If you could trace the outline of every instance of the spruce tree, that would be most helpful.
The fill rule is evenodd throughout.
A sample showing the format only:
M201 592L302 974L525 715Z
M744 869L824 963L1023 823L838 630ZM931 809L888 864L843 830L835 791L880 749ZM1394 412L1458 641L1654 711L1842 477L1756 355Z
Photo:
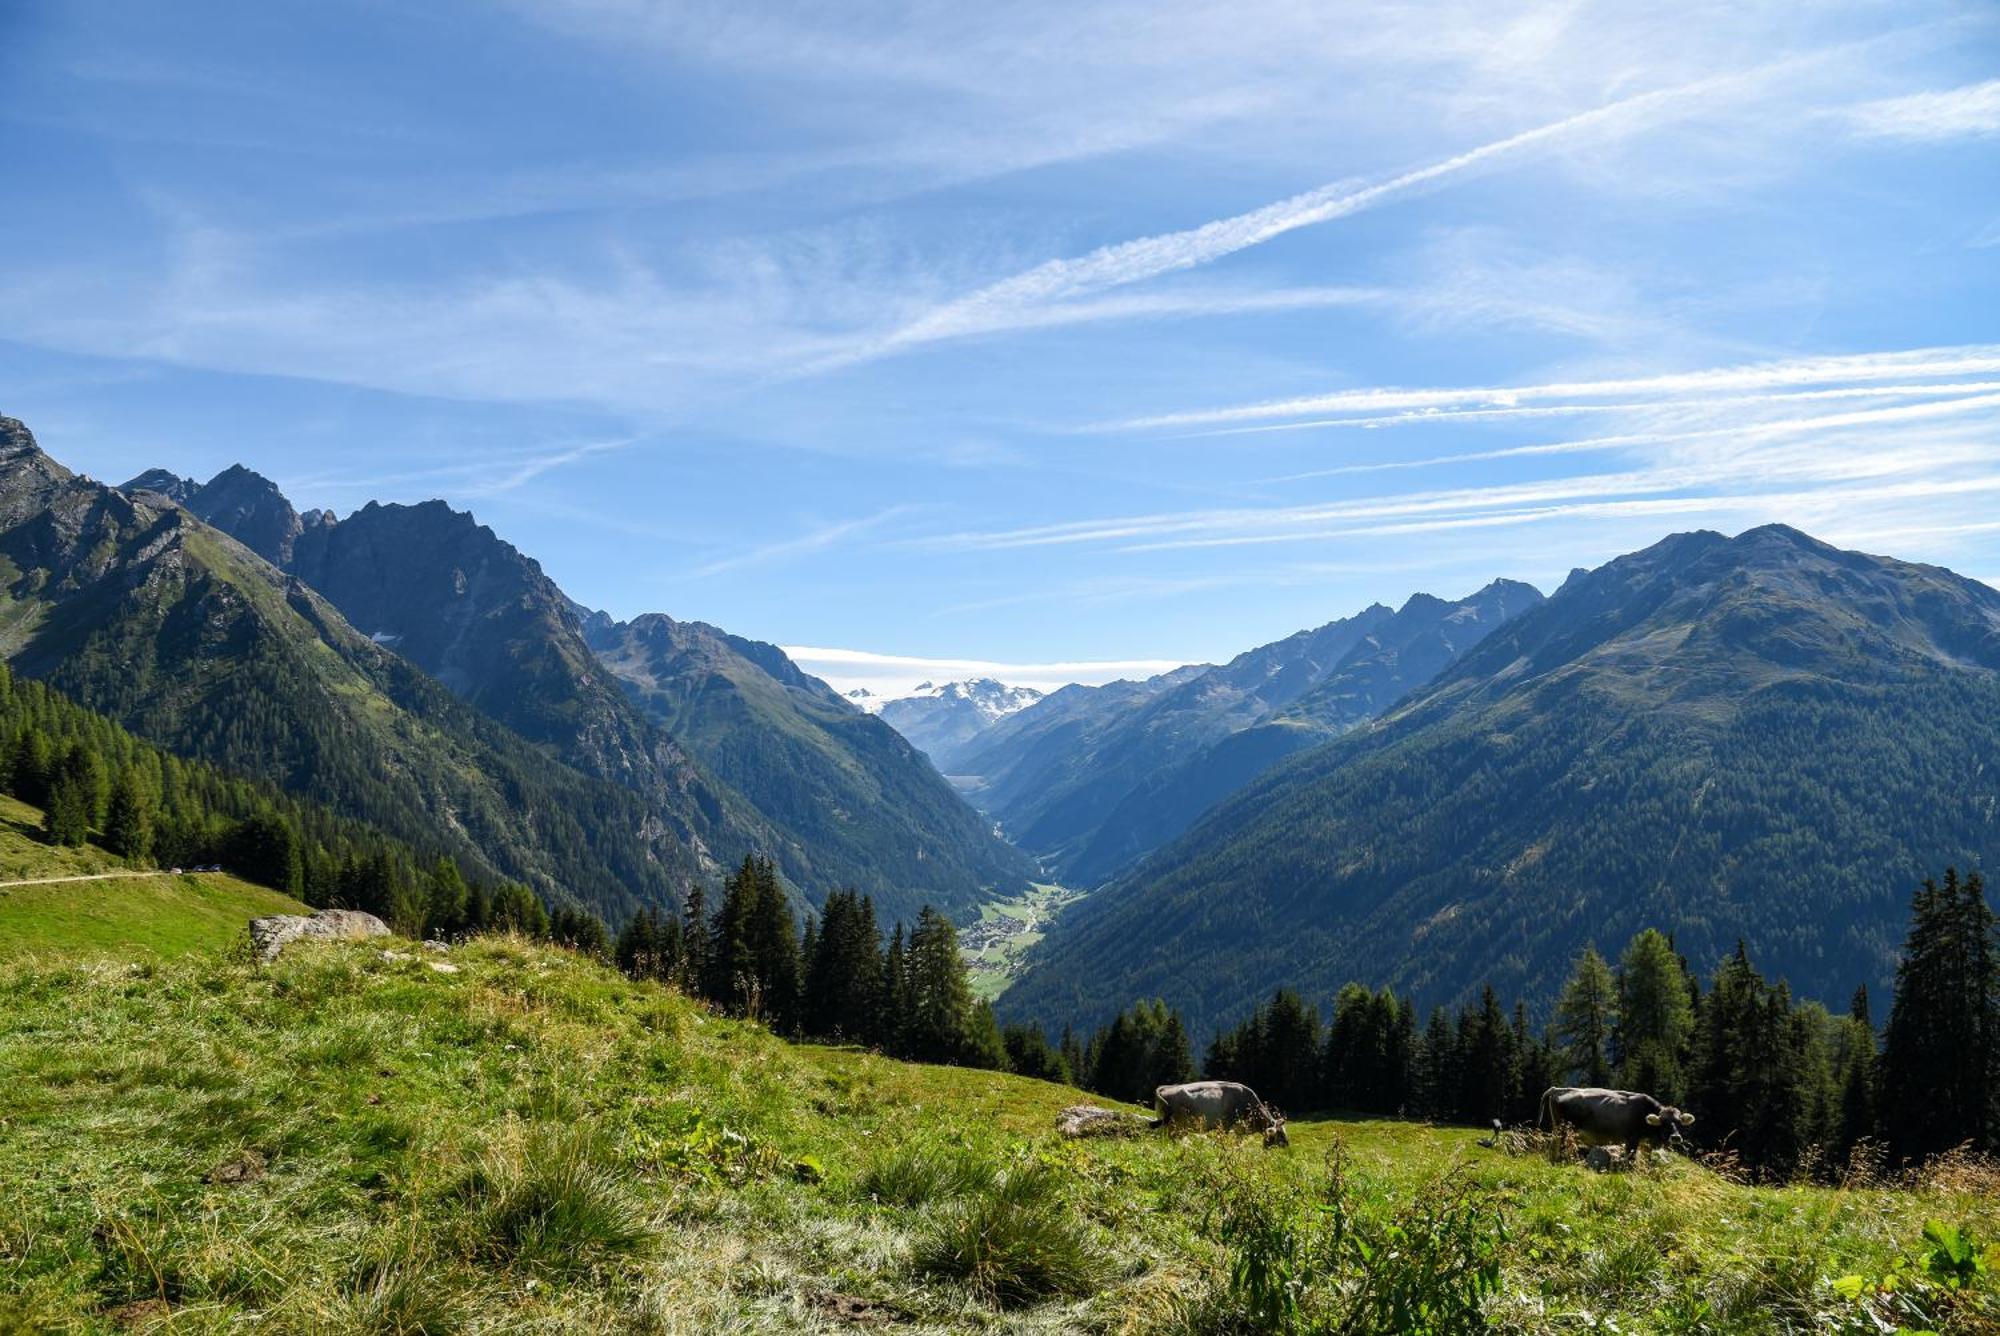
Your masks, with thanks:
M882 983L877 994L880 1011L874 1028L877 1042L885 1052L898 1057L907 1055L909 975L904 925L899 922L894 926L889 945L884 953Z
M714 994L707 991L707 984L710 977L712 946L711 926L708 919L705 891L698 882L688 889L682 912L681 947L672 982L687 994L716 1000Z
M9 770L11 792L22 801L32 806L47 808L48 792L53 766L51 745L46 735L38 728L24 723L16 735Z
M1085 1048L1082 1040L1076 1035L1072 1026L1065 1024L1058 1047L1061 1059L1068 1072L1066 1079L1070 1084L1085 1088L1091 1088L1091 1075L1087 1067Z
M139 766L131 765L120 770L112 791L105 824L105 844L130 864L141 866L149 864L153 856L157 800Z
M1608 1087L1612 1076L1606 1049L1614 1026L1617 1001L1616 984L1609 966L1593 945L1587 945L1577 958L1556 1007L1554 1028L1564 1081L1585 1087Z
M1913 898L1912 917L1880 1058L1879 1117L1892 1152L1905 1159L1921 1159L1969 1141L1981 1149L1993 1149L1996 1100L1995 1037L2000 1034L2000 969L1996 969L1992 912L1977 874L1961 881L1955 869L1948 869L1942 886L1928 879Z
M1257 1020L1260 1069L1254 1083L1261 1097L1274 1106L1293 1111L1308 1109L1317 1104L1321 1082L1320 1019L1316 1008L1308 1007L1296 992L1280 988L1260 1011Z
M1073 1074L1062 1053L1050 1044L1039 1025L1011 1024L1001 1030L1009 1069L1017 1074L1065 1085L1075 1084ZM1071 1038L1066 1031L1065 1039Z
M799 936L789 900L772 861L760 858L754 871L758 884L750 926L753 969L761 1013L776 1030L792 1031L797 1025L800 983Z
M1482 1123L1507 1114L1517 1083L1512 1031L1499 1005L1497 996L1490 984L1482 987L1479 1007L1462 1013L1459 1025L1459 1093L1456 1112L1461 1121Z
M867 1043L877 1040L882 969L881 945L871 900L850 890L831 893L823 908L813 956L807 961L802 1023L813 1034L846 1042Z
M979 1056L973 1030L974 1003L959 949L956 930L949 919L931 906L924 906L907 942L905 1011L905 1044L912 1059L936 1063L967 1063Z
M990 1001L977 1001L969 1016L964 1057L960 1060L967 1066L989 1070L1012 1071L1009 1052Z
M1649 928L1631 939L1617 973L1618 1019L1614 1034L1618 1079L1625 1088L1650 1094L1671 1105L1685 1100L1683 1054L1693 1036L1694 1010L1684 967L1665 935Z
M1856 1145L1876 1135L1877 1127L1874 1098L1877 1053L1875 1033L1863 1018L1851 1016L1843 1025L1836 1069L1839 1092L1838 1120L1832 1147L1839 1163L1845 1163Z
M722 900L716 915L708 960L704 991L708 997L724 1007L740 1014L758 1005L754 925L763 888L754 858L747 855L738 869L725 880Z
M1445 1010L1441 1007L1432 1009L1418 1052L1417 1098L1421 1113L1427 1119L1442 1121L1455 1117L1458 1099L1460 1061L1456 1033Z
M649 908L636 913L620 931L614 944L613 959L622 972L635 979L657 978L656 973L659 949L659 934L656 914Z
M91 830L90 801L83 778L66 766L59 767L48 786L43 826L50 843L60 846L79 847L87 842Z
M464 933L468 927L469 890L457 863L449 857L440 856L433 863L428 875L425 888L424 930L426 936L441 940L449 939Z

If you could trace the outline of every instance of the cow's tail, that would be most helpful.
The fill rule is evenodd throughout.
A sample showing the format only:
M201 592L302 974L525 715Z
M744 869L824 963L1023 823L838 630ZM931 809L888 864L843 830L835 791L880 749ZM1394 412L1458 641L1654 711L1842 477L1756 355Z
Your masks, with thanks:
M1540 1101L1537 1122L1537 1129L1552 1133L1556 1130L1555 1102L1556 1087L1550 1087L1544 1091Z

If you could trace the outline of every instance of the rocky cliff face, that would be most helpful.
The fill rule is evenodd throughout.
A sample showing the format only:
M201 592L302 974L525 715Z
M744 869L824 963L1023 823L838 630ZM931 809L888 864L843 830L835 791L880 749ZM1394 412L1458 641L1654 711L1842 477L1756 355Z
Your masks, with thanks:
M237 464L219 474L182 502L194 515L231 536L274 565L283 567L289 564L294 546L303 529L301 516L272 481Z

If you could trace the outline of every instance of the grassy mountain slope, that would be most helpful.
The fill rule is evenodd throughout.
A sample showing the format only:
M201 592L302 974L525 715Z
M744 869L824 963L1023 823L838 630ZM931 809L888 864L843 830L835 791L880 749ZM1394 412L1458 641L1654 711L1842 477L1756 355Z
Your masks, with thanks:
M708 626L650 614L626 623L592 622L589 642L639 706L785 835L768 849L794 881L823 890L846 885L871 893L887 916L911 919L926 901L965 920L985 900L1025 890L1031 864L999 839L913 746L882 720L858 711L817 679L802 672L776 647L742 639Z
M1009 1076L896 1063L849 1050L794 1047L557 951L492 939L434 958L386 959L377 944L295 948L266 969L213 954L139 969L52 961L0 971L0 1329L346 1332L481 1330L715 1332L842 1331L881 1325L926 1332L1216 1331L1228 1305L1229 1221L1309 1222L1336 1142L1347 1152L1347 1201L1367 1229L1405 1220L1458 1182L1506 1222L1490 1319L1499 1331L1545 1331L1553 1315L1586 1312L1625 1331L1873 1330L1826 1282L1847 1272L1881 1276L1933 1218L1990 1239L2000 1232L2000 1193L1972 1171L1937 1176L1917 1191L1739 1188L1684 1160L1612 1177L1475 1147L1473 1131L1384 1122L1295 1123L1288 1152L1212 1135L1063 1142L1052 1125L1079 1091ZM961 1239L983 1247L987 1275L1029 1288L1004 1306L960 1274ZM1969 1333L1990 1286L1959 1303ZM1033 1291L1069 1279L1077 1292L1040 1299Z
M1858 981L1879 987L1890 975L1910 886L1939 865L1992 866L2000 852L2000 593L1942 570L1836 550L1777 526L1740 535L1684 534L1573 579L1544 605L1504 626L1380 723L1293 758L1217 809L1182 840L1060 920L1005 1003L1019 1013L1088 1018L1158 992L1202 1026L1235 1019L1278 984L1327 994L1349 979L1397 985L1427 1003L1459 998L1489 979L1504 994L1548 998L1585 942L1618 943L1646 924L1673 924L1679 949L1703 969L1744 938L1753 954L1803 994L1838 1003Z
M198 950L219 950L243 938L247 919L265 914L307 912L304 906L287 896L222 873L138 873L91 881L48 880L77 877L98 878L129 871L111 854L95 846L72 848L50 846L40 836L42 812L10 797L0 795L0 960L47 959L60 954L97 954L125 958L145 954L176 955ZM32 879L36 884L9 885Z
M21 424L0 418L0 648L19 672L38 677L161 746L275 783L424 848L449 849L474 872L524 879L550 895L573 895L612 914L674 894L701 868L700 847L623 788L576 772L468 706L411 664L361 635L323 598L182 509L79 478L41 452Z

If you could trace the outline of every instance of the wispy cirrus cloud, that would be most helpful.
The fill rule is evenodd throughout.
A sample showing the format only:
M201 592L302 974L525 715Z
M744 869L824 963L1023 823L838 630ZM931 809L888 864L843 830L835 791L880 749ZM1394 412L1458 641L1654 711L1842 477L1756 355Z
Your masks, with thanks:
M1857 133L1870 137L1906 141L1934 142L1961 138L2000 136L2000 77L1982 82L1944 91L1919 93L1861 103L1845 109L1843 116Z
M1773 65L1637 94L1522 131L1377 182L1339 180L1262 207L1183 230L1107 245L1079 257L1051 260L936 307L888 333L811 364L811 370L824 370L885 356L937 341L1058 322L1065 305L1107 290L1198 267L1296 231L1347 217L1455 177L1539 148L1643 129L1672 117L1712 107L1724 92L1749 88L1781 67Z
M876 529L890 521L920 508L912 505L895 505L868 515L818 526L791 538L761 545L705 563L690 573L693 578L701 579L749 567L763 566L830 549L850 539Z

